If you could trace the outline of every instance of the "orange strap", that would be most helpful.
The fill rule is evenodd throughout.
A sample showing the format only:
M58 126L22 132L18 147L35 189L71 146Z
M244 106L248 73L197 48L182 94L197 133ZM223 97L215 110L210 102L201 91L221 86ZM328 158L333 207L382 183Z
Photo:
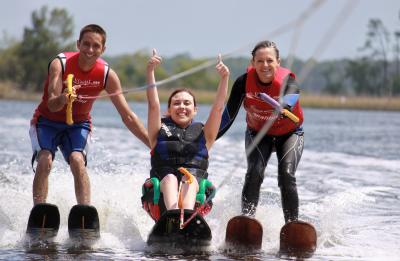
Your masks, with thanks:
M193 176L186 168L182 167L181 166L178 170L188 178L188 180L186 182L190 184L193 182Z
M186 168L182 167L181 166L178 170L185 176L186 176L188 180L187 181L183 181L183 179L180 183L179 188L178 194L179 192L178 207L181 209L180 214L180 228L183 229L184 219L183 199L182 193L181 191L182 183L186 183L191 184L193 181L193 176Z
M181 166L178 170L185 176L186 176L188 180L186 181L181 181L179 188L178 194L179 192L178 207L181 208L182 208L183 203L183 197L181 191L181 185L182 183L186 183L191 184L193 181L193 176L186 168L182 167Z

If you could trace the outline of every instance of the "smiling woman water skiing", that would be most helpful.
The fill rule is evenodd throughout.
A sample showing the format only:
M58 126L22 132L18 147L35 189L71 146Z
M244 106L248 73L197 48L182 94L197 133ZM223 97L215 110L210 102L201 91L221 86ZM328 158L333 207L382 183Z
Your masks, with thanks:
M208 118L205 124L192 121L197 113L196 101L194 96L190 90L186 89L179 89L174 91L169 98L168 103L168 111L165 118L161 118L160 105L157 89L155 82L154 70L162 61L161 57L153 49L153 54L148 63L147 68L147 82L149 87L147 88L148 106L148 124L149 140L151 148L151 162L152 168L150 174L152 178L157 178L160 182L160 191L163 195L165 207L168 210L180 208L183 209L192 209L195 207L196 195L199 191L199 182L207 178L208 156L208 152L215 141L218 131L224 106L224 101L227 94L229 75L229 68L222 63L220 55L216 69L221 79L219 83L216 98L213 104ZM190 175L183 175L178 169L185 166L196 178L190 178ZM156 221L158 217L152 216Z
M223 136L233 123L243 102L246 112L246 150L253 145L255 138L266 122L271 121L272 125L255 148L247 155L247 171L242 192L242 214L254 216L259 202L260 189L264 179L264 173L271 156L275 151L278 158L278 184L281 191L282 205L285 223L298 219L298 212L299 202L297 190L295 173L303 152L304 133L302 128L303 114L299 101L300 89L295 79L295 75L289 70L280 66L280 58L279 51L275 43L270 41L260 41L252 50L251 64L246 73L239 77L234 84L224 112L223 119L218 137ZM266 102L260 94L278 100L283 99L282 109L278 111L281 115L283 109L287 109L298 118L295 122L284 114L274 120L274 114L276 107Z

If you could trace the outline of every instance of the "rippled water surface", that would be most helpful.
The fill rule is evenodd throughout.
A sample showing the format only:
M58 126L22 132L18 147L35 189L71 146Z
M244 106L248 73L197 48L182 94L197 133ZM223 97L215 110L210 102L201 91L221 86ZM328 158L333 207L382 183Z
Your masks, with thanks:
M277 183L277 162L273 155L268 166L261 193L261 203L256 216L265 227L262 252L249 254L229 254L222 251L228 219L240 213L240 196L245 171L244 142L244 117L242 113L227 134L216 142L210 153L210 180L219 188L214 203L213 211L206 217L213 234L212 245L203 253L182 253L177 249L164 249L158 252L147 248L145 241L153 223L141 207L141 185L148 175L150 166L149 151L125 128L111 103L107 101L96 102L93 114L94 130L90 146L88 168L92 189L92 202L100 213L101 239L90 249L75 248L68 240L67 216L75 201L72 175L58 153L50 177L48 202L58 205L61 216L60 230L54 243L38 248L24 247L24 235L32 201L31 191L33 175L30 163L31 151L28 133L29 121L36 104L30 102L0 101L0 191L0 260L157 260L161 259L192 260L237 260L252 257L256 260L276 260L275 255L279 247L279 232L284 222ZM398 260L400 236L400 113L363 111L305 109L305 149L297 173L301 219L312 223L316 227L318 236L318 248L311 260ZM131 106L141 119L146 119L147 105L133 102ZM209 109L207 106L200 106L199 120L205 119Z

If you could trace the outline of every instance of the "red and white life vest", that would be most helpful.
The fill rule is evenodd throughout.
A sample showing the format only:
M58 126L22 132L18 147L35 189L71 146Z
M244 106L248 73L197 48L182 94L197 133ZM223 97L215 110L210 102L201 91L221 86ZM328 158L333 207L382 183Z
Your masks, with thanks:
M283 80L290 75L290 76L295 77L295 75L289 70L283 67L279 67L271 84L267 86L263 85L259 82L255 68L251 67L247 71L246 90L246 95L244 101L244 107L246 111L246 119L248 127L258 132L263 126L267 120L273 117L274 108L266 102L259 98L259 93L265 93L277 101L280 95L280 91L282 87ZM295 130L299 126L303 123L303 113L298 100L294 106L293 105L292 111L300 120L297 124L285 117L283 118L279 117L268 130L267 135L280 136Z
M96 63L90 71L82 71L79 67L78 62L79 52L65 52L57 55L57 57L60 61L62 65L62 76L63 82L65 82L68 74L74 74L73 85L82 85L77 91L77 95L97 96L104 89L109 70L108 64L103 60L101 58L97 59ZM64 122L66 118L66 106L62 109L56 112L51 112L48 108L47 101L48 103L48 94L49 76L48 74L45 84L44 91L41 102L36 109L31 122L36 123L39 116L42 116L50 120ZM74 122L80 122L91 119L90 114L91 109L95 99L82 100L74 100L72 109ZM63 90L67 88L66 84L63 84Z

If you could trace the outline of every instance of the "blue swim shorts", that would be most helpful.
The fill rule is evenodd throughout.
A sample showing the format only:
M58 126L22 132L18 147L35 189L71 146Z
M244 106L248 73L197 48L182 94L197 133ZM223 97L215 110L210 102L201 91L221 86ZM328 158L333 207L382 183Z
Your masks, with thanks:
M63 122L58 122L49 120L43 117L39 117L38 122L29 129L33 153L35 159L40 150L47 150L51 152L54 160L57 149L60 149L67 163L69 163L69 157L71 153L75 151L82 152L85 158L86 163L86 156L88 148L88 139L91 129L91 125L89 121L85 121L80 123L74 123L73 125L69 125Z

